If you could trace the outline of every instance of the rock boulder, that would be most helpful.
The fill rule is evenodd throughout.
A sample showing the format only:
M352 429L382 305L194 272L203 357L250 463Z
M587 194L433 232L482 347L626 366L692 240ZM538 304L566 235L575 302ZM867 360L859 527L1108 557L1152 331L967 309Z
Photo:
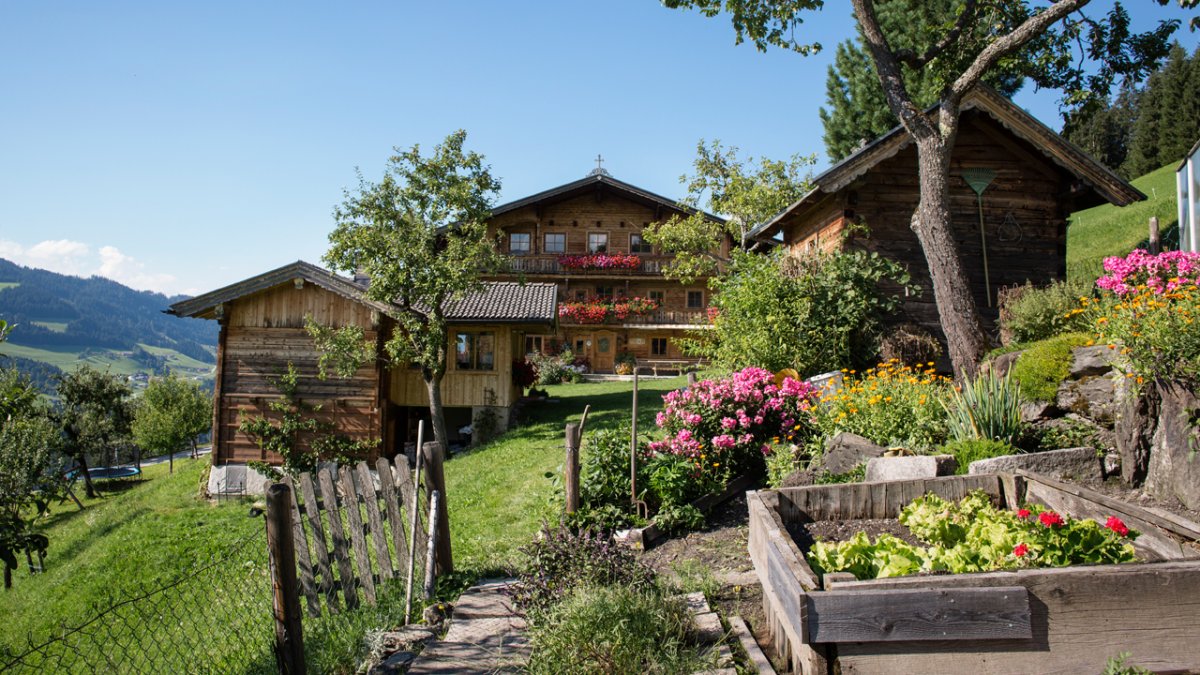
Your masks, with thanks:
M832 474L845 474L872 458L882 456L888 449L878 445L866 438L849 432L841 432L828 440L825 445L825 451L818 468Z
M1174 498L1190 509L1200 509L1200 395L1177 382L1159 382L1156 387L1159 393L1158 421L1152 437L1148 469L1145 486L1148 492L1160 498Z

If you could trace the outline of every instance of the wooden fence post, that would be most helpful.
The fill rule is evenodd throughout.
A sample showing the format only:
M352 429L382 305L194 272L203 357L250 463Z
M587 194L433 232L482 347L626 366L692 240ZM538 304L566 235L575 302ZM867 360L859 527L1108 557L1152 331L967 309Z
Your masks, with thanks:
M302 619L291 508L291 490L286 484L276 483L268 487L266 521L269 564L273 595L273 610L275 621L275 647L277 663L280 672L286 675L302 675L306 670L303 647Z
M1159 222L1157 216L1151 216L1149 219L1149 232L1148 247L1150 255L1158 255L1161 251L1161 240L1159 226Z
M575 513L579 507L579 475L580 467L579 463L580 435L579 423L567 423L565 430L566 457L564 467L565 509L567 514Z
M697 377L695 371L689 371L686 373L687 383L689 387L690 387L695 385L697 381Z
M449 528L448 509L448 500L446 494L444 472L444 450L438 441L433 441L424 444L422 450L426 467L426 485L427 491L431 496L435 493L440 495L443 516L438 521L437 557L436 561L438 574L446 574L454 572Z
M440 525L445 518L442 512L442 505L439 492L435 490L431 494L431 498L429 510L428 541L424 586L424 597L427 601L433 598L435 591L435 558L441 555L435 553L440 546L441 530Z
M637 453L637 433L638 411L638 396L639 374L640 368L635 362L633 376L632 402L631 440L630 451L631 503L636 505L638 501L637 494L637 480L636 475Z

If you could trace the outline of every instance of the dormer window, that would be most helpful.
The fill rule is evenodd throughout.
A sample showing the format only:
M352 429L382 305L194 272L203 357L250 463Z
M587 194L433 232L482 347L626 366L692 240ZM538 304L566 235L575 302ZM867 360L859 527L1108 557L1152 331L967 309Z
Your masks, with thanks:
M509 251L513 254L527 254L530 252L531 240L530 234L526 233L510 233L509 238Z

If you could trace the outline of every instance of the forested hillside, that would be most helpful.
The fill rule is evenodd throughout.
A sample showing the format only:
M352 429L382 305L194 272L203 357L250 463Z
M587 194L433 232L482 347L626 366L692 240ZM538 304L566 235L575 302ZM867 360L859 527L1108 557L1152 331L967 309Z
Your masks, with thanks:
M217 327L214 322L178 318L162 313L168 306L181 298L132 289L110 280L98 277L81 278L20 266L0 258L0 318L17 325L4 349L7 355L47 364L37 379L43 379L56 368L69 369L77 361L116 365L116 371L128 374L160 372L175 365L184 365L195 370L214 362L213 349L216 343ZM32 372L32 364L26 362L23 371Z

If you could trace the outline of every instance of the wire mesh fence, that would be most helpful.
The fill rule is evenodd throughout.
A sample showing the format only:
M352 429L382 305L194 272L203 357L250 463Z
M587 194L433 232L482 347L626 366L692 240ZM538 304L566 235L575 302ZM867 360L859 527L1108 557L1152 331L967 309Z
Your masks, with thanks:
M170 582L134 592L76 624L62 626L51 634L29 639L25 649L0 650L0 673L275 673L271 613L271 591L264 529L257 528L253 534L246 536L212 558L200 562Z

